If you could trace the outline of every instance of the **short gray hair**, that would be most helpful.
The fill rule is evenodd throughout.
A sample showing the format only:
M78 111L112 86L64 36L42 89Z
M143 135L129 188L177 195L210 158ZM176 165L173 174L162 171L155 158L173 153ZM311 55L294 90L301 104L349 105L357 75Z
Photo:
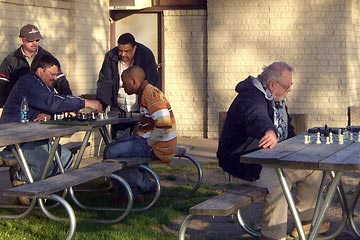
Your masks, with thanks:
M293 72L294 70L290 65L284 62L274 62L271 64L263 68L263 72L259 75L259 79L263 84L268 85L268 84L270 80L274 80L278 82L282 80L284 70L288 70L289 72Z

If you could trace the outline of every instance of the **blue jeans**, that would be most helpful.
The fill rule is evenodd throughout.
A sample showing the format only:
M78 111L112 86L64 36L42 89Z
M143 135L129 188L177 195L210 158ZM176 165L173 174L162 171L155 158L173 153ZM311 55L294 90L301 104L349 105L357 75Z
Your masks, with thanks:
M39 140L41 141L26 142L28 143L21 144L22 148L33 178L35 182L36 181L40 180L42 175L49 155L50 149L50 145L48 140ZM72 163L73 157L71 152L67 149L63 147L59 146L58 152L60 156L60 160L64 168L65 169L69 168ZM54 157L53 162L46 176L53 176L60 173L55 159ZM5 157L15 157L10 149L6 148L0 152L0 156ZM27 179L21 170L17 175L18 180L27 181Z
M127 137L113 140L110 144L105 147L104 152L104 159L124 157L141 157L156 158L156 157L153 152L151 147L147 144L146 139L142 138L137 138L133 136L129 136Z
M147 144L146 139L142 138L136 138L132 136L115 140L105 147L103 157L104 159L126 157L144 157L148 158L157 159L156 155L153 152L151 147ZM116 172L118 175L125 179L132 189L136 189L144 193L148 191L150 186L150 179L146 176L145 172L140 170L137 168L125 168ZM116 182L113 181L115 188L121 189L121 186L118 186Z

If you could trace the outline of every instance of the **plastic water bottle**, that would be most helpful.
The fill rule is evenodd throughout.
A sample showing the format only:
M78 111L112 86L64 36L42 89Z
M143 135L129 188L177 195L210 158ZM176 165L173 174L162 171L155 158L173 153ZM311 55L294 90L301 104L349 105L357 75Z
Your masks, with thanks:
M20 119L21 123L27 123L29 122L28 115L29 107L25 96L24 95L22 102L21 101L20 112Z

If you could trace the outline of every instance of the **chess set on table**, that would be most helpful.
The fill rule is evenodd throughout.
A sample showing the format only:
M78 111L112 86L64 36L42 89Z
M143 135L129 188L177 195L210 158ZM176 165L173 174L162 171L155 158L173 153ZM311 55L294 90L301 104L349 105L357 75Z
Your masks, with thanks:
M103 119L107 119L108 118L110 113L108 109L103 113L99 113L95 110L90 108L83 108L76 112L65 112L58 114L54 114L52 119L50 120L46 120L46 119L41 123L53 124L74 125L87 125L92 121ZM123 118L132 117L132 112L127 112L121 111L117 113L118 118ZM114 116L113 114L110 115Z
M309 135L305 135L304 138L304 144L313 144L311 143L320 144L345 144L343 143L347 141L354 142L359 142L360 144L360 126L349 126L345 128L330 128L326 125L323 127L318 127L310 128L308 131Z

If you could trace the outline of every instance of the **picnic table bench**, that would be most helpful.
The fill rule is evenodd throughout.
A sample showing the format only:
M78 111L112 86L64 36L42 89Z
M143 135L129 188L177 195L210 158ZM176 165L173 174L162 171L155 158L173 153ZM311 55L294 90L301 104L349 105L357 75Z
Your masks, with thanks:
M195 216L227 216L237 214L237 219L240 225L245 231L254 236L260 236L260 232L248 226L242 218L240 210L245 207L257 200L264 198L267 193L267 189L248 185L240 185L233 189L224 191L222 194L215 196L200 203L194 206L189 209L189 215L186 217L181 225L179 232L179 240L185 240L185 233L188 226Z
M4 193L5 196L17 197L22 196L26 196L34 199L38 198L51 199L61 204L67 212L70 222L69 232L66 239L71 239L75 231L76 225L76 220L74 212L69 203L62 197L54 193L56 193L66 189L72 188L74 186L105 176L109 176L121 182L127 190L129 196L129 200L126 208L120 216L112 220L108 220L88 219L91 221L106 223L115 223L120 221L128 215L132 207L132 193L130 188L126 181L119 177L119 176L112 173L125 167L125 164L120 162L115 163L111 163L97 162L84 167L66 172L66 173L47 178L36 182L23 185L13 188L7 189ZM54 216L44 208L43 211L49 217L54 220L65 220ZM39 204L43 204L40 199L38 200ZM109 212L114 210L109 208Z

